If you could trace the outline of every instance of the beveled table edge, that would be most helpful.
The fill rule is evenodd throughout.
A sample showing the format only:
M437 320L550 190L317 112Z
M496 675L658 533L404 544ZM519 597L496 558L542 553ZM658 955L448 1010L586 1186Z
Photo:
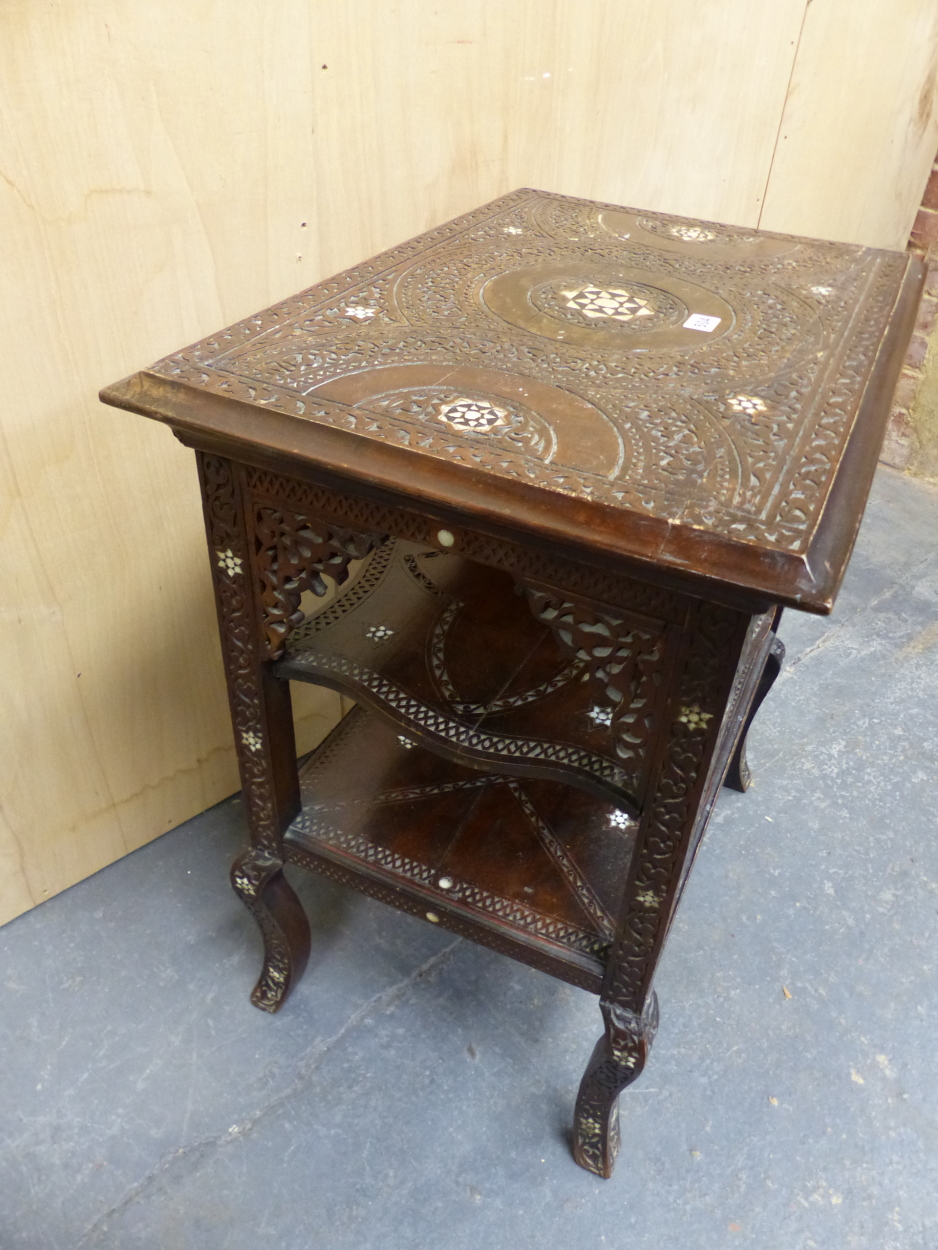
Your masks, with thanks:
M452 523L477 522L496 536L526 538L541 548L549 546L573 559L651 580L697 597L716 598L749 611L761 611L774 602L817 614L829 614L852 550L890 411L890 401L912 329L925 273L923 261L910 255L888 332L882 341L825 504L805 555L717 535L687 522L672 521L502 478L460 463L448 463L390 443L367 439L338 427L305 422L287 414L223 396L143 370L101 390L99 397L104 403L167 423L185 445L351 493L362 493L395 507L410 507Z

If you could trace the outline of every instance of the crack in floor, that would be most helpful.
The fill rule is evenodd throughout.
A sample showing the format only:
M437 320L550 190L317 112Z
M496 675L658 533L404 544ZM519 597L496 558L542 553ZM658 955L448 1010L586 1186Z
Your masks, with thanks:
M413 984L443 964L447 958L463 941L457 937L452 943L423 962L406 977L374 995L355 1011L335 1034L315 1045L296 1066L296 1074L288 1086L244 1121L218 1136L210 1137L178 1149L162 1160L144 1177L130 1188L121 1199L93 1222L74 1244L73 1250L91 1247L98 1234L107 1231L108 1222L126 1210L147 1193L153 1184L192 1156L202 1160L209 1151L222 1149L245 1138L260 1122L267 1119L301 1091L329 1053L359 1024L375 1011L385 1011L397 1002Z

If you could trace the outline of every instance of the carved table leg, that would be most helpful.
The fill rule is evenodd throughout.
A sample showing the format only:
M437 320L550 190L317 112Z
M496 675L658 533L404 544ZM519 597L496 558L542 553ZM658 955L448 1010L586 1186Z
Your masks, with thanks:
M256 919L265 943L264 969L251 997L257 1007L275 1012L306 966L310 941L308 922L300 902L283 876L282 834L300 808L300 801L289 686L277 680L265 655L260 616L251 577L252 565L236 468L226 460L200 452L199 464L223 655L244 800L252 844L251 849L236 860L232 870L233 887Z
M574 1154L578 1164L602 1177L610 1177L619 1143L617 1095L641 1073L657 1026L658 1010L651 984L679 891L685 866L707 814L703 800L724 713L750 618L706 602L697 608L683 633L663 722L659 727L652 788L641 818L618 931L608 958L600 1002L606 1030L594 1051L580 1087L574 1122Z
M606 1031L596 1045L579 1087L574 1117L574 1158L580 1166L605 1178L611 1177L619 1145L618 1096L642 1071L658 1025L658 1007L656 995L652 991L641 1016L626 1008L600 1000Z
M774 634L757 689L724 780L724 785L739 792L745 792L751 784L751 777L746 756L746 742L749 729L762 703L772 687L780 672L785 656L785 646Z
M301 903L283 875L281 862L266 857L253 848L236 858L232 866L231 879L233 888L254 917L264 938L264 966L260 977L251 994L253 1005L270 1012L278 1011L293 985L301 978L307 962L310 948L310 934L308 921Z

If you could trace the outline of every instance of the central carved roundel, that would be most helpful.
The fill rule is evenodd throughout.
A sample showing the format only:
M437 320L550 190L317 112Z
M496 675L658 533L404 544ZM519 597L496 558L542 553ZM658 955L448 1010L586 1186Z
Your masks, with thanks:
M559 293L566 298L567 307L576 310L589 319L608 318L620 321L630 321L643 317L652 317L655 313L649 301L625 289L619 288L601 288L592 284L563 290Z

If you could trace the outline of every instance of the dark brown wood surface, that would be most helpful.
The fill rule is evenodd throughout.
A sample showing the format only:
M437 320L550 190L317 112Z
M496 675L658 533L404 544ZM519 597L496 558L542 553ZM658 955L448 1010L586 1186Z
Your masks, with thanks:
M608 1177L618 1148L618 1094L642 1072L659 1021L653 974L721 784L746 788L745 732L782 664L775 632L781 604L828 612L856 535L921 284L922 266L901 254L798 239L522 191L490 204L169 358L102 393L104 400L164 421L198 453L206 529L251 845L232 865L232 885L256 919L264 941L264 964L251 998L262 1010L278 1011L303 969L311 945L307 918L282 869L292 861L597 993L605 1026L579 1087L572 1138L578 1163ZM290 700L292 679L329 685L359 702L298 776ZM311 613L303 595L336 595Z
M192 445L238 452L241 459L340 486L351 481L394 503L411 493L441 515L512 527L582 558L624 560L653 577L668 569L692 588L706 578L755 597L819 612L829 611L855 537L923 279L921 262L904 254L690 221L532 191L519 190L224 331L101 393L106 401L167 421Z

